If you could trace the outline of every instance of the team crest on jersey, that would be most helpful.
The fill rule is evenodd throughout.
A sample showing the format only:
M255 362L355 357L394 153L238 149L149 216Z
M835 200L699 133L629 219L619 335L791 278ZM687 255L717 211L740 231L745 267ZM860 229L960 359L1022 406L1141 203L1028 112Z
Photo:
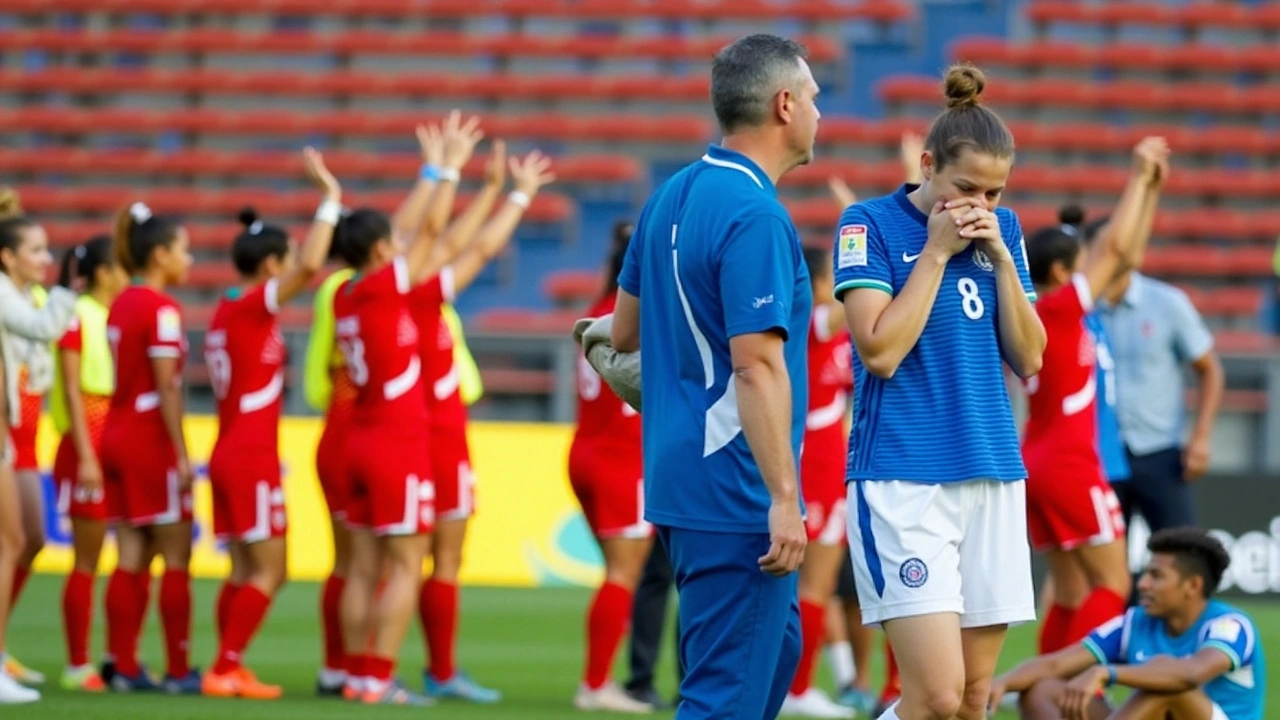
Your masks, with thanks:
M867 226L860 224L849 224L840 227L838 235L838 250L837 264L840 269L867 265Z
M907 587L912 588L918 588L923 586L928 580L928 571L927 566L921 559L913 557L902 564L899 574L901 582Z
M990 258L980 249L974 248L973 258L975 265L984 270L990 272L995 268Z
M183 337L179 312L174 307L161 307L157 313L157 339L161 342L179 342Z

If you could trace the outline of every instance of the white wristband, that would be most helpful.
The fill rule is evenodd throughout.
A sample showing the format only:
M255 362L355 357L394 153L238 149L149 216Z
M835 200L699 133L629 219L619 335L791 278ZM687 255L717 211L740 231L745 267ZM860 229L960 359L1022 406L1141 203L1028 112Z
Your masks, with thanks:
M458 168L444 167L439 169L439 178L443 181L458 183L462 177Z
M324 200L318 207L314 217L316 221L324 222L336 227L341 217L342 211L342 206L339 202L331 200Z
M511 192L508 196L508 201L524 209L529 209L531 202L531 198L527 193L518 190Z

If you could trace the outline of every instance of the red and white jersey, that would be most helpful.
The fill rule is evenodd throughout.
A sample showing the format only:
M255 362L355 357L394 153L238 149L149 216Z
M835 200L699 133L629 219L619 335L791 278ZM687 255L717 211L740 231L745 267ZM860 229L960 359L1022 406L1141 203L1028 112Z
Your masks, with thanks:
M218 408L220 438L235 432L241 438L275 446L281 412L286 351L277 320L279 280L271 279L246 292L231 290L220 300L205 338L204 354Z
M419 353L423 364L424 386L431 425L438 429L464 429L467 418L465 406L461 399L459 374L454 358L454 343L451 331L442 314L442 304L454 301L455 293L452 268L445 267L439 274L413 289L409 297L410 312L419 330Z
M419 331L411 316L408 299L411 288L408 267L403 257L398 257L384 267L366 276L355 275L335 292L334 305L337 342L351 380L358 387L353 420L358 424L425 424L428 416L423 390L423 369L418 350Z
M828 304L814 304L808 339L809 391L808 414L803 448L806 453L820 452L833 454L842 459L847 452L847 436L843 421L848 411L850 393L853 387L850 338L847 330L842 328L832 334L829 325L832 306Z
M626 467L639 466L642 458L641 441L641 418L633 408L617 396L594 370L581 353L578 362L578 414L574 442L608 447L620 466ZM598 302L588 313L587 317L601 317L614 311L616 296L611 294Z
M112 414L145 415L157 412L160 404L152 362L152 358L174 358L179 362L175 382L181 385L181 374L187 349L180 308L172 298L147 286L134 285L122 292L113 303L109 312L107 334L112 349L115 372L115 390L111 402Z
M1023 454L1030 474L1050 474L1066 477L1099 475L1102 471L1097 448L1096 377L1096 351L1092 335L1085 329L1084 320L1094 301L1087 280L1082 274L1076 274L1067 285L1040 298L1035 306L1046 331L1047 343L1040 373L1024 381L1029 397L1029 416L1023 443Z

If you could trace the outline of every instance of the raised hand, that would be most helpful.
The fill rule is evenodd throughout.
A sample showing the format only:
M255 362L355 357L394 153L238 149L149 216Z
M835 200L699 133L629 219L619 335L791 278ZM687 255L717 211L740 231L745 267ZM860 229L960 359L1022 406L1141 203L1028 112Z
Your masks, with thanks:
M975 242L993 263L1000 264L1013 258L1004 241L997 216L983 204L970 198L961 198L947 204L956 224L960 229L958 233L961 237Z
M948 259L968 248L973 239L964 237L960 233L961 227L953 210L947 207L947 203L939 199L931 210L927 226L928 238L926 243L925 250L933 249Z
M415 132L419 146L421 156L424 164L439 167L444 159L444 142L442 129L438 124L420 125L415 128Z
M317 189L321 190L327 200L339 200L341 196L341 188L337 179L328 169L321 154L312 147L306 147L303 152L304 170L307 178Z
M523 192L531 198L544 186L554 182L556 176L551 170L552 160L535 149L523 158L511 158L510 163L510 169L516 191Z
M902 135L900 141L900 158L904 172L904 177L908 183L918 184L920 180L920 165L924 147L925 139L923 135L912 131L905 131Z
M483 131L479 128L480 122L479 117L473 116L463 121L459 110L452 110L446 121L443 132L443 155L442 166L448 168L461 169L471 157L477 145L484 136Z
M1145 179L1150 186L1161 186L1168 174L1168 162L1170 155L1170 150L1164 137L1151 136L1142 139L1135 147L1133 151L1133 173Z
M828 178L828 187L831 195L842 211L857 202L857 198L856 194L848 185L843 178L834 175Z

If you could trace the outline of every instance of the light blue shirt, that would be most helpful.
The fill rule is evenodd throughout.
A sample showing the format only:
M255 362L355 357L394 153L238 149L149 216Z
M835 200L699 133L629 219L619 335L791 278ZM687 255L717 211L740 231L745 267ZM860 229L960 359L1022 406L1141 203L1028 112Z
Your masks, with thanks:
M1138 456L1181 447L1184 441L1186 407L1183 395L1184 381L1183 366L1204 357L1213 347L1213 337L1185 293L1169 284L1134 272L1130 284L1122 300L1114 306L1104 300L1099 303L1099 314L1111 344L1117 379L1117 412L1122 437L1129 450Z

